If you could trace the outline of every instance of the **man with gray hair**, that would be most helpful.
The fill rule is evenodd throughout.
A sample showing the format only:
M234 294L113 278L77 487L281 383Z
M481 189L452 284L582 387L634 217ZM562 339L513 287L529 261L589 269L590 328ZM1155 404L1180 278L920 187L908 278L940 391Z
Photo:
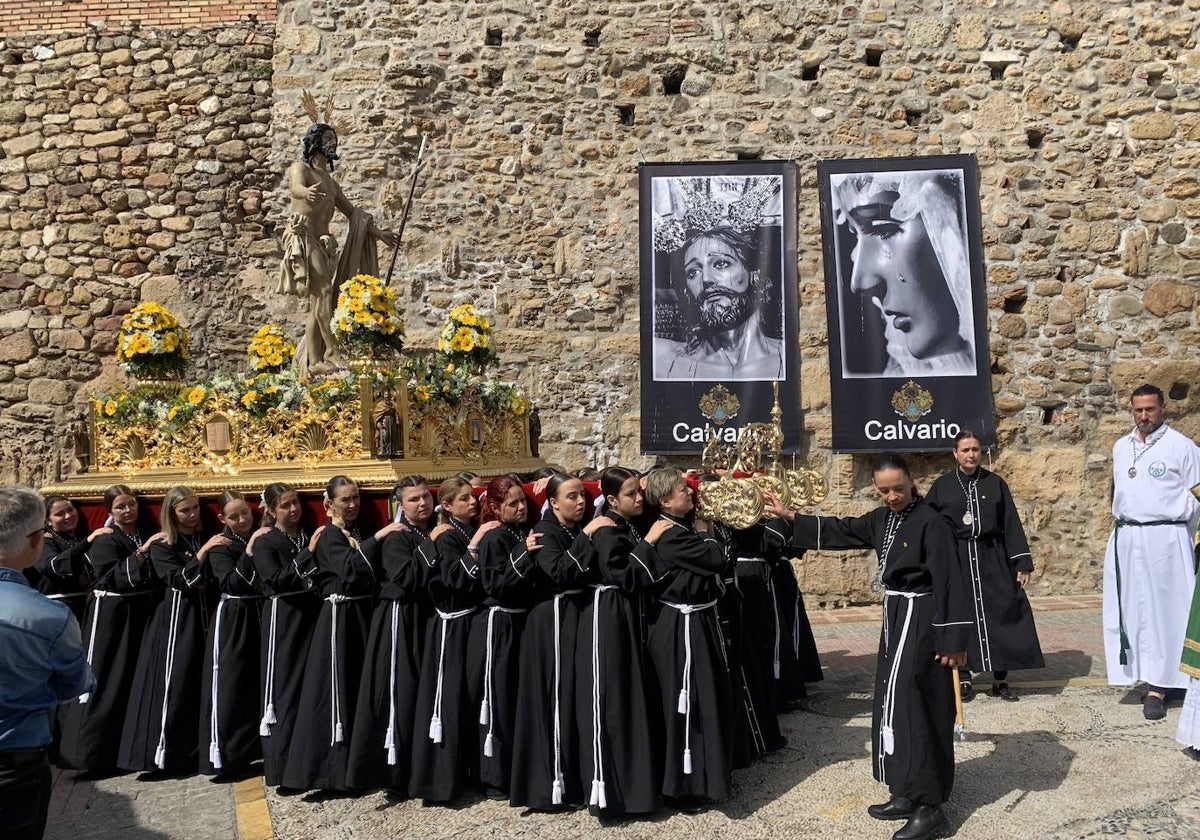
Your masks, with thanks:
M51 790L51 773L45 747L51 742L50 712L56 705L95 688L96 683L84 653L79 625L68 607L37 592L29 586L22 571L36 563L41 553L46 515L42 497L30 487L0 487L0 823L8 840L39 840L44 833Z

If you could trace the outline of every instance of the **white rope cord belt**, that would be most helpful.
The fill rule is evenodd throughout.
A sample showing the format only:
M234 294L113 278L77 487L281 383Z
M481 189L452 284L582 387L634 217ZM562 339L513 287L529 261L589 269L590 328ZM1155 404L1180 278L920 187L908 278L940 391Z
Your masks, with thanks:
M906 601L906 611L894 659L891 664L885 690L880 726L880 748L879 761L880 779L884 782L885 756L894 754L894 730L892 725L895 707L895 687L912 619L914 599L932 594L927 592L910 592L891 590L885 590L884 601L885 647L888 643L887 632L887 614L886 609L887 599L891 597L903 597Z
M385 734L384 748L387 752L387 764L394 767L397 763L397 752L395 744L396 710L396 663L397 657L396 644L398 633L400 602L394 600L391 605L390 628L389 699L389 711L388 726Z
M225 603L230 600L260 600L262 595L237 595L221 593L214 622L210 725L209 761L214 769L222 769L222 758L220 748L218 704L219 698L219 671L221 628Z
M779 609L774 582L769 568L766 577L767 586L772 606L772 613L774 625L773 674L777 681L780 677L781 623ZM739 563L767 563L766 558L756 557L739 557L735 560Z
M564 785L564 776L562 771L561 750L561 711L560 694L561 672L561 601L564 597L582 594L585 590L573 589L555 594L553 601L554 631L554 707L553 740L554 754L553 761L552 804L559 805L563 803Z
M89 632L89 639L87 655L87 660L90 668L93 661L98 626L100 619L101 606L103 598L121 597L144 594L149 594L150 590L145 590L126 593L102 590L92 590L96 599L92 625ZM88 704L93 692L87 692L79 696L79 704Z
M601 666L600 655L600 635L599 631L600 597L603 592L617 589L617 586L609 584L598 584L593 586L593 601L591 662L592 670L593 777L589 804L600 809L607 808L606 790L602 755L603 743L603 714L600 677Z
M341 714L341 707L339 693L339 680L337 662L337 648L338 608L341 603L350 601L365 600L373 597L368 595L351 596L332 594L325 598L331 605L331 631L330 635L331 669L331 746L344 741L344 730Z
M299 594L305 594L308 590L289 593L281 593L271 597L271 607L268 644L266 685L264 701L264 711L260 723L259 731L261 737L269 737L271 733L270 727L277 722L274 698L276 659L276 640L278 599Z
M528 609L518 608L510 608L492 604L488 609L486 637L485 673L483 689L484 693L480 708L479 725L487 727L483 750L484 756L490 758L494 756L494 721L492 709L492 701L494 697L493 676L493 655L494 621L496 614L500 612L513 615L527 613Z
M447 626L448 622L462 618L475 612L478 608L474 606L463 610L448 612L438 609L437 613L439 617L441 633L433 713L431 719L429 727L429 739L436 744L441 744L443 740L443 724L441 714L443 694L444 660Z
M677 708L677 713L685 715L685 732L683 760L683 774L692 774L692 759L690 747L690 727L691 707L690 686L692 666L691 614L713 608L718 604L717 600L698 605L673 603L663 600L662 604L678 611L683 615L684 629L685 657Z
M179 618L182 602L182 593L176 589L171 589L172 602L168 633L168 645L164 673L164 690L160 724L160 734L154 757L155 765L160 769L165 769L165 758L166 748L165 733L170 693L170 686L176 652Z

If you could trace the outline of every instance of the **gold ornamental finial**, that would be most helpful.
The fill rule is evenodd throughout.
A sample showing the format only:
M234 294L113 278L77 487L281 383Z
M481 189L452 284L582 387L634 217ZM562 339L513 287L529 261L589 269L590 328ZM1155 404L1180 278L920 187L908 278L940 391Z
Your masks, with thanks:
M828 496L828 483L824 476L807 466L786 470L779 460L783 448L782 413L779 396L779 381L773 382L773 403L770 423L751 423L742 428L735 443L725 446L714 433L706 442L702 456L702 467L707 473L728 470L732 473L752 473L749 478L735 478L732 474L724 475L720 481L702 483L697 490L699 514L704 518L715 519L738 529L749 527L762 516L762 492L770 492L792 509L820 504ZM764 455L771 459L770 466L765 469L761 466Z

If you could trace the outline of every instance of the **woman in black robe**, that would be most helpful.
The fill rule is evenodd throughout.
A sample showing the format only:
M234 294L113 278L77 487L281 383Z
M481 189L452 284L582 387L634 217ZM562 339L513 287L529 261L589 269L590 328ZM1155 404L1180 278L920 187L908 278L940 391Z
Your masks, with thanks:
M473 620L484 598L478 564L479 540L496 525L473 527L474 502L467 483L459 478L449 479L438 492L441 499L450 498L448 527L440 527L436 540L437 568L429 574L426 590L434 610L427 622L413 728L412 772L409 793L430 803L450 803L460 797L466 785L478 777L477 724L477 699L472 696L473 677L468 650ZM462 502L462 493L472 497L470 503Z
M651 682L645 679L638 596L653 591L664 575L653 549L631 523L643 513L643 497L639 474L621 467L609 467L599 478L605 504L602 515L592 521L599 526L592 536L599 579L594 585L580 619L576 651L576 709L580 738L580 774L592 813L602 817L652 813L659 805L661 759L655 748L657 741L651 719L657 717L657 699L650 690ZM672 525L660 521L651 527L648 537L654 540Z
M903 457L886 452L873 462L873 480L885 504L861 517L843 518L797 515L767 493L768 511L792 522L794 548L831 550L874 548L879 558L872 588L884 592L884 617L876 673L872 739L874 778L890 787L890 801L867 809L878 820L909 820L898 836L919 840L950 829L940 805L950 796L954 774L953 731L955 715L952 668L962 665L971 623L964 579L951 533L943 518L918 496Z
M139 653L148 626L161 597L162 587L149 560L151 547L166 537L161 531L150 536L138 527L138 501L134 490L124 485L115 485L107 489L103 498L112 523L108 533L97 536L87 551L87 560L94 582L94 592L81 629L88 660L97 681L96 690L60 707L61 741L59 751L59 766L96 775L116 770L119 748Z
M724 625L729 650L730 677L735 706L734 769L745 767L758 756L781 749L787 744L778 723L780 661L783 653L783 632L770 565L771 549L769 535L764 524L760 522L744 529L735 529L713 522L713 535L727 547L733 569L733 580L726 580L726 592L719 607L724 614L724 603L736 594L738 610Z
M1020 698L1007 682L1008 670L1041 668L1045 665L1025 587L1034 568L1031 552L1009 488L1002 478L980 466L981 444L977 434L964 430L955 437L954 457L959 465L954 471L940 477L933 484L925 501L948 520L956 535L960 561L967 577L974 621L974 634L968 647L967 669L962 676L963 701L970 700L975 695L969 672L993 672L992 695L1014 702Z
M374 571L379 561L379 542L402 527L393 522L363 540L356 526L362 504L357 483L345 476L336 476L326 485L324 506L330 523L317 530L310 541L312 573L316 590L324 600L311 641L304 673L299 707L282 784L296 790L349 790L348 762L357 702L357 692L377 586Z
M252 556L253 514L241 493L226 490L218 499L225 543L214 547L209 553L209 566L219 598L208 632L202 674L200 727L200 770L204 775L229 777L242 773L263 754L259 734L260 713L260 641L263 598Z
M60 601L70 608L83 627L88 592L91 584L91 572L85 558L86 552L97 537L112 532L107 528L96 529L82 539L78 533L80 521L77 509L71 501L60 495L52 495L46 498L47 519L42 552L39 561L24 572L30 586L49 598Z
M154 571L166 587L166 596L155 611L138 662L121 740L118 767L132 771L195 772L198 766L200 687L206 635L212 608L208 556L212 549L229 541L220 535L210 537L202 531L199 499L188 487L176 486L166 492L159 519L166 538L154 544L150 552Z
M547 810L586 802L579 771L579 731L575 711L575 654L580 613L589 600L586 586L600 581L591 535L603 523L594 521L581 525L591 503L580 479L559 472L544 485L548 507L526 542L539 550L527 556L528 573L519 561L515 571L545 578L550 595L530 609L522 639L512 771L509 800L511 805Z
M401 531L388 535L381 544L379 570L380 599L372 615L366 647L348 766L348 785L356 790L382 787L402 796L407 795L410 776L413 727L420 666L418 635L425 631L418 606L418 594L424 589L428 577L437 567L437 552L429 531L434 505L425 478L409 474L398 481L392 495L399 505Z
M471 676L472 708L478 710L477 758L481 783L489 797L507 799L510 791L520 670L521 640L530 608L553 592L543 577L517 571L526 568L528 499L520 483L510 476L500 476L489 482L483 502L481 529L492 529L477 535L480 578L486 596L482 611L474 617L468 648L468 669Z
M771 587L779 619L781 640L779 656L780 671L776 685L781 710L792 710L798 707L798 701L808 696L805 684L823 681L823 672L815 639L791 560L790 529L774 528L769 530L765 551L769 567Z
M671 525L654 543L656 555L668 573L651 614L648 646L660 693L660 716L656 723L665 731L665 763L662 781L662 796L683 810L692 811L729 797L734 707L725 650L725 641L715 609L722 594L722 574L727 564L723 548L714 538L697 530L689 520L694 508L691 491L679 470L662 468L651 471L646 478L645 500L660 511L661 520Z
M269 786L281 786L299 708L305 663L322 602L312 587L311 553L308 546L310 538L302 526L302 505L297 492L289 485L277 482L267 485L263 491L264 525L253 537L253 563L264 593L269 599L262 616L260 641L260 675L261 697L259 731L262 747L264 781Z

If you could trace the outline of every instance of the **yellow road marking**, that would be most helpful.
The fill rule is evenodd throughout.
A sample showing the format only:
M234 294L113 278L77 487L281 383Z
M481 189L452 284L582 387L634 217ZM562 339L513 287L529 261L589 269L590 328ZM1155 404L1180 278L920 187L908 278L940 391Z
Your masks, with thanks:
M238 840L271 840L274 836L270 816L265 797L264 781L262 777L255 777L235 783L233 789Z

